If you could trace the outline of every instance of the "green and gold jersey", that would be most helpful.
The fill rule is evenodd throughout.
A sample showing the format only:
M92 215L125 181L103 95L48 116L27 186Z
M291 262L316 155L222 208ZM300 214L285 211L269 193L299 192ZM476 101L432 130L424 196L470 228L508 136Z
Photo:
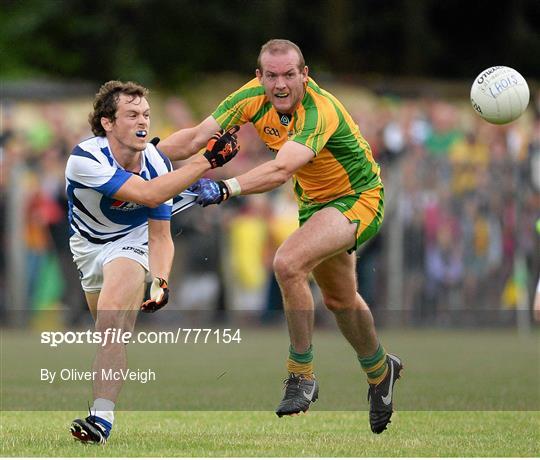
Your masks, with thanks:
M319 87L313 80L309 79L304 97L295 112L290 115L278 113L266 96L264 88L256 77L225 99L217 108L212 115L224 130L236 124L253 123L258 133L269 149L276 152L289 140L297 142L310 148L315 154L314 159L298 170L293 177L295 191L300 207L331 201L339 197L357 194L381 185L380 168L373 158L370 146L362 136L358 127L344 107L333 95Z

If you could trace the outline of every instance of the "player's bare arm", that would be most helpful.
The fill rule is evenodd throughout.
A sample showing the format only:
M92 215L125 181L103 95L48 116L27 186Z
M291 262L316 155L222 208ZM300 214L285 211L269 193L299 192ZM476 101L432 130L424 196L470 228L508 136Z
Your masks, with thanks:
M279 151L275 159L267 162L241 175L236 178L240 186L241 190L240 194L245 195L255 193L260 193L268 191L278 187L288 181L296 171L313 159L315 153L310 149L303 145L293 141L287 141Z
M177 170L147 181L136 175L132 175L119 189L114 195L114 199L138 203L153 208L183 191L191 184L210 169L222 166L233 158L239 150L236 134L239 126L233 126L224 133L220 131L215 133L206 144L206 149L203 154L193 159L185 166Z
M114 195L114 199L136 203L153 208L158 206L172 197L180 193L186 189L194 182L211 168L211 164L202 155L195 158L183 167L168 174L163 175L147 181L136 175L129 178L119 189Z
M153 278L161 278L168 281L174 255L174 245L172 240L169 220L148 219L149 251L149 264L150 272Z
M153 280L150 289L150 298L141 305L141 310L145 312L154 312L167 305L169 294L168 281L174 255L174 246L170 231L170 222L167 220L148 219L149 249L149 267Z
M232 196L260 193L274 189L285 183L299 169L313 159L315 153L306 146L293 141L287 141L279 151L275 159L267 162L237 177L218 182L208 179L200 179L190 189L198 194L197 203L203 206L211 204L218 204Z
M180 130L174 133L159 143L159 147L172 161L187 159L204 147L212 135L221 128L215 119L211 115L195 127Z

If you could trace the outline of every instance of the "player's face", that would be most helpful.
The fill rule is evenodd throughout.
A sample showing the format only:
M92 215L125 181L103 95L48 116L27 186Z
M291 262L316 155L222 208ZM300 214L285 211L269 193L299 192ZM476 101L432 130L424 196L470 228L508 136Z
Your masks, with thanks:
M116 118L111 124L109 120L103 124L108 136L113 137L115 141L129 150L137 152L146 148L150 123L150 109L148 101L143 97L135 97L123 94L120 94L117 105ZM145 135L141 136L144 131Z
M277 111L283 113L292 113L296 108L304 96L305 89L308 79L308 68L299 69L299 57L295 50L291 49L285 53L271 54L267 52L261 56L261 69L257 69L256 74L264 88L268 98Z

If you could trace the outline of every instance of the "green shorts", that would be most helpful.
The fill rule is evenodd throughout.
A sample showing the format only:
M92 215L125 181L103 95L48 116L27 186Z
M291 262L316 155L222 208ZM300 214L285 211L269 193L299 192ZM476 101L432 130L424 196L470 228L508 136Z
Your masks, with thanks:
M326 203L317 204L307 207L299 209L299 223L301 227L313 214L322 209L328 207L333 207L340 211L350 222L357 224L356 233L356 242L347 252L353 252L363 243L371 238L379 231L384 215L384 189L381 185L377 187L363 192L356 195L345 196Z

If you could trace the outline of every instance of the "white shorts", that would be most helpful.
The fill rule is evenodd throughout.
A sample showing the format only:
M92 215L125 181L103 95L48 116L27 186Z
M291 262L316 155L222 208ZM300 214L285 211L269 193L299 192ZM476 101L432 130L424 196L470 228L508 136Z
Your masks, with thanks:
M141 228L137 228L124 238L101 245L88 242L85 238L75 233L69 240L73 259L77 267L82 287L85 292L96 292L101 290L103 283L103 266L114 259L121 258L129 258L139 263L146 270L146 282L150 281L148 258L148 230L146 225Z

